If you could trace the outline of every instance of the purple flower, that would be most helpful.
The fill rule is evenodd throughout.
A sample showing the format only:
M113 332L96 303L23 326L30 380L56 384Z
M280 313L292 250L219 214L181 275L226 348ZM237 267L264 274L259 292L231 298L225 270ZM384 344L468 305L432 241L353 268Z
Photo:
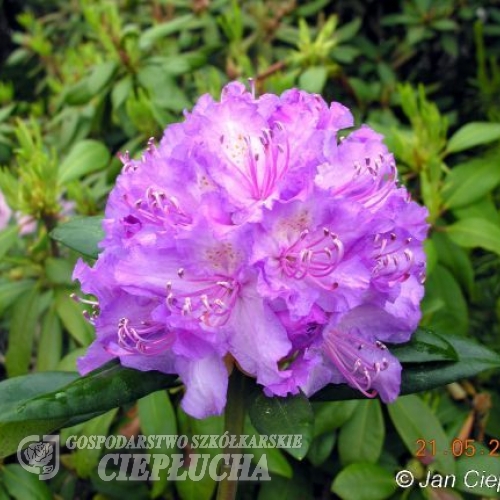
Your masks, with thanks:
M201 97L191 113L186 113L184 122L167 128L158 146L151 142L140 160L122 156L124 167L109 197L104 220L105 238L101 243L102 252L93 268L80 261L73 276L81 282L83 291L96 297L90 319L95 325L97 337L86 355L78 361L83 374L118 356L124 366L179 375L186 387L182 408L197 418L220 413L224 410L229 370L240 369L257 380L268 395L312 394L329 383L347 383L369 397L379 394L383 401L394 401L400 390L401 365L384 344L407 341L419 322L426 259L421 245L427 233L426 210L410 200L406 188L397 186L395 161L376 132L365 126L343 138L339 131L354 125L350 111L339 103L326 104L321 97L294 89L279 96L267 94L257 98L238 82L225 86L219 103L207 95Z

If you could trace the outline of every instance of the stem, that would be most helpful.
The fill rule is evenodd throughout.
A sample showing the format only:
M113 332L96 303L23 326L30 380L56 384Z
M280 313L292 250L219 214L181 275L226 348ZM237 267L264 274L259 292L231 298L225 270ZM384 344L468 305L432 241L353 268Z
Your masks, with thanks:
M235 366L229 380L226 409L225 410L225 431L229 437L236 436L236 442L239 442L239 437L243 430L245 411L244 399L245 397L245 377ZM234 500L236 496L238 481L230 480L228 478L230 474L233 459L231 458L227 464L223 461L219 475L225 476L218 485L217 495L216 500ZM226 445L222 453L229 454L232 458L232 454L239 451Z
M56 241L50 237L50 232L56 227L57 223L57 218L53 215L46 214L42 214L41 220L44 224L47 231L50 244L51 252L51 256L56 258L59 257L59 249Z

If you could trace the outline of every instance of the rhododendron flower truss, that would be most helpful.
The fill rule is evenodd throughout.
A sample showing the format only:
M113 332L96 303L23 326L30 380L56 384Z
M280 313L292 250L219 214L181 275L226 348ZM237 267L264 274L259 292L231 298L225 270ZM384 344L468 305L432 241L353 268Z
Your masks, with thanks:
M401 366L384 344L408 341L419 320L425 268L422 243L427 231L426 210L413 202L405 188L398 185L394 159L379 134L365 126L350 134L341 131L354 125L349 110L337 102L328 106L320 96L293 89L279 96L268 94L257 97L238 82L225 86L219 102L203 95L182 123L169 126L156 146L152 140L140 160L122 156L124 166L106 205L102 251L93 268L79 261L74 276L81 282L83 291L95 297L91 317L98 337L78 365L83 374L118 356L124 366L179 375L186 387L182 408L198 418L223 412L230 369L239 369L256 379L267 395L312 394L330 383L346 383L370 398L378 394L385 403L396 399L400 388Z

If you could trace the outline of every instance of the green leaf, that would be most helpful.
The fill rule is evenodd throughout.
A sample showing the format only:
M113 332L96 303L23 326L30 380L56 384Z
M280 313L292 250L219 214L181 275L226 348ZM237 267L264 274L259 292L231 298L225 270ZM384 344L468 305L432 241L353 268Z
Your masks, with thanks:
M118 83L114 85L111 95L112 106L115 111L119 109L126 101L129 95L133 88L133 81L130 75L122 78Z
M0 399L0 434L9 438L0 440L0 457L7 456L16 451L19 441L30 433L48 433L64 426L74 425L79 422L88 420L111 409L121 406L162 388L175 385L177 381L177 376L169 376L153 371L144 372L123 367L117 362L111 362L85 376L72 381L67 385L53 384L50 392L34 394L31 383L37 383L38 390L48 381L57 381L57 376L74 378L75 374L54 373L49 372L10 379L0 383L0 396L8 396ZM56 385L57 389L52 389Z
M287 478L293 478L293 469L280 449L274 448L262 449L256 448L252 448L244 452L252 455L252 462L256 465L260 463L260 465L264 470L267 464L267 469L271 474L275 474ZM265 454L266 458L265 461L261 462L260 461Z
M177 427L175 411L165 390L161 390L150 394L138 400L138 411L142 430L145 435L162 435L177 434Z
M500 472L500 462L497 457L489 456L490 450L477 442L474 443L475 451L474 456L463 456L456 461L456 476L461 479L456 482L457 489L466 493L471 494L498 499L498 491ZM483 485L480 484L483 479Z
M472 204L459 208L453 210L453 214L458 220L473 218L487 219L500 227L500 214L498 211L492 196L491 193L480 200Z
M455 132L448 142L446 153L454 153L472 148L481 145L487 144L500 139L500 124L485 122L472 122L465 125Z
M385 434L385 429L380 402L377 400L368 400L366 401L361 401L353 415L341 428L339 434L339 453L342 464L346 465L357 462L365 462L376 463L380 456L382 450Z
M309 448L307 455L308 460L316 467L318 467L326 461L332 452L336 442L336 433L329 433L314 438Z
M358 32L362 24L362 20L359 16L352 21L343 25L336 30L336 40L340 43L347 41L354 37Z
M78 373L58 372L48 372L44 373L36 373L7 379L0 383L0 415L2 415L21 401L31 399L42 394L51 392L72 382L78 378Z
M302 439L300 448L285 448L291 455L300 460L305 457L312 439L314 415L310 404L307 398L301 395L284 398L278 397L270 398L260 393L251 403L249 410L249 414L252 424L260 434L300 435Z
M426 272L428 277L431 274L437 264L438 258L437 252L434 243L432 239L426 239L424 242L424 249L426 256Z
M340 427L347 421L349 420L360 403L356 401L334 401L332 402L315 403L312 405L315 417L314 424L314 437L318 437L324 434L328 434Z
M46 482L39 480L38 476L25 470L18 464L10 464L3 467L0 471L0 484L4 484L11 497L17 500L52 500L53 496Z
M500 255L500 227L497 225L485 219L477 218L463 219L445 228L445 230L452 241L458 245L467 248L472 248L479 247L490 251Z
M66 246L89 257L96 259L99 253L98 244L105 236L102 226L103 217L99 216L91 217L79 217L58 226L51 232L51 237Z
M464 290L471 296L473 292L474 282L474 272L471 261L467 253L464 249L453 243L445 233L441 232L435 232L432 236L432 241L435 247L439 261L450 270L457 279Z
M408 450L412 455L416 452L418 445L417 440L422 439L428 443L434 439L436 450L447 450L449 447L449 440L437 417L421 399L415 395L408 395L399 398L393 403L387 406L392 421L398 433L405 444ZM453 474L455 470L454 458L452 454L436 453L432 468L444 474Z
M467 304L462 291L457 281L448 269L439 264L435 268L433 273L428 278L426 284L426 293L421 305L424 316L422 324L432 330L436 330L445 334L460 334L465 335L468 330L468 311ZM437 303L440 307L435 307Z
M307 68L300 76L299 79L299 86L304 90L308 92L315 93L320 93L322 92L327 79L327 69L323 66L315 66Z
M110 154L108 150L101 142L94 140L82 140L74 145L64 160L59 166L58 173L58 180L59 184L64 184L77 179L89 173L100 170L107 166L110 158Z
M89 478L93 470L97 468L102 450L100 447L87 447L83 448L78 448L72 455L72 462L79 478ZM89 420L82 426L80 432L76 433L79 436L85 436L104 435L108 434L111 425L117 413L116 408Z
M425 329L417 329L413 335L410 342L400 345L396 345L391 348L391 353L395 355L401 363L423 363L437 361L458 361L458 354L452 346L446 339L446 337Z
M263 481L260 485L258 500L275 500L279 499L294 500L313 500L316 498L313 493L312 488L312 482L310 478L301 473L297 469L294 473L294 477L289 479L278 476L272 476L271 481Z
M474 376L488 369L496 369L500 368L500 356L496 353L472 339L460 336L447 335L446 339L452 346L458 355L458 361L454 362L420 363L412 363L403 366L402 389L402 394L408 394L431 389L445 385L455 381Z
M0 232L0 258L2 258L18 240L19 238L18 234L19 230L18 226L14 225L13 226L9 226L5 229Z
M36 329L38 321L39 306L39 292L37 288L33 288L17 300L14 306L12 316L9 332L9 342L7 351L5 357L5 365L10 378L27 373L31 360Z
M61 358L62 351L63 335L61 324L54 308L52 306L45 314L42 322L42 326L37 351L37 371L42 371L55 370Z
M29 421L22 421L13 425L3 421L2 416L8 414L14 408L23 410L23 402L42 394L52 391L69 383L77 378L77 373L51 373L47 372L11 378L0 383L0 432L2 436L0 443L0 458L10 455L16 451L21 439L31 434L43 434L51 432L63 424L66 419L40 421L36 419Z
M31 280L12 281L6 280L0 280L0 314L1 314L16 301L19 296L24 293L30 290L35 286L35 282Z
M178 434L176 416L174 408L166 391L162 390L148 395L138 400L138 410L141 426L142 433L147 436L154 435L174 435ZM159 480L153 482L153 488L152 493L154 499L161 494L168 486L167 478L169 471L168 469L158 470ZM180 451L175 447L171 448L162 440L161 448L149 448L147 453L156 454L160 453L169 456Z
M50 257L45 260L45 271L47 279L53 284L58 285L71 285L73 281L71 278L74 266L73 262L72 262L65 258L56 258Z
M448 209L459 208L479 200L500 184L500 169L498 164L499 150L495 150L495 154L490 154L482 158L477 158L454 167L447 176L442 189L442 195L444 206Z
M66 91L64 97L65 102L70 105L76 105L76 106L84 104L90 101L93 96L89 89L88 84L87 78L85 78L70 86Z
M176 33L188 27L193 27L194 21L197 21L195 16L192 14L188 14L181 16L176 16L176 18L172 20L145 30L141 35L138 42L139 48L143 51L149 50L156 41Z
M94 340L94 332L93 328L84 317L82 313L82 307L70 298L70 294L64 290L59 290L56 292L55 305L56 311L64 326L75 340L82 346L88 346Z
M253 454L252 462L257 465L263 455L266 455L267 470L271 473L288 478L293 478L293 469L280 449L276 448L266 448L250 447L252 448L246 449L241 453ZM246 417L244 428L244 434L249 436L246 442L250 442L254 435L257 443L260 443L260 435L251 424L250 419ZM261 462L261 466L265 465Z
M341 471L335 478L332 484L331 491L339 496L343 500L383 500L388 498L393 494L396 489L396 485L393 474L380 466L368 463L356 463L348 466Z
M92 96L96 96L112 79L117 68L117 63L114 61L107 61L97 65L93 68L92 72L86 80L89 92Z

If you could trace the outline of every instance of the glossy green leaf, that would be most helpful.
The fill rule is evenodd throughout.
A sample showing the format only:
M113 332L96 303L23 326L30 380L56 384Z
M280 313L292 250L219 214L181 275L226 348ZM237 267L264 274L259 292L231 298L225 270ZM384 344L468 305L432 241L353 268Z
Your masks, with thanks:
M466 248L474 248L479 247L500 255L500 227L497 225L485 219L477 218L463 219L445 228L448 235L456 244Z
M9 226L1 231L0 232L0 258L2 258L18 240L19 236L18 235L19 230L17 226L13 225L14 226Z
M485 497L498 499L499 495L500 461L498 457L488 455L490 450L478 442L474 443L475 452L474 456L463 456L458 459L456 463L456 477L461 479L456 481L456 488L465 493L477 495Z
M10 377L21 375L27 373L31 360L33 349L33 345L38 321L39 307L39 292L37 288L33 288L21 297L18 298L13 308L11 321L9 331L9 342L7 351L5 357L5 366Z
M98 465L102 449L98 447L89 447L79 448L72 454L72 461L79 478L88 478ZM74 435L82 436L107 435L110 427L117 413L117 409L115 408L107 412L91 419L84 423L80 431Z
M495 154L490 154L484 157L472 159L466 163L455 166L447 176L442 189L442 195L444 206L448 209L459 208L478 201L500 184L500 170L498 160L499 154L499 150L495 150Z
M323 434L328 434L340 427L351 418L359 404L359 401L345 401L319 402L312 405L314 413L314 436L317 437Z
M294 474L293 478L288 479L280 476L272 476L271 481L263 481L260 485L259 496L258 494L257 500L275 500L279 499L294 500L315 500L315 497L313 493L310 478L301 473L297 470Z
M89 173L103 169L108 163L110 158L110 154L107 148L99 141L87 139L79 142L74 145L64 160L59 166L58 173L58 183L63 184L75 180Z
M87 321L84 317L82 307L73 300L67 290L61 290L56 293L55 302L55 309L63 325L80 346L88 346L93 340L95 335L93 327Z
M10 379L0 383L0 401L0 433L10 439L0 441L0 457L7 456L15 451L20 440L28 434L25 430L30 429L32 433L51 432L63 426L73 425L81 421L85 421L109 410L131 402L161 388L175 385L177 380L175 376L168 376L154 371L144 372L122 367L118 362L111 362L103 367L63 386L57 380L66 381L73 379L75 375L58 372L54 374L49 372ZM50 391L43 392L43 388L47 387L46 380L53 383ZM32 389L32 383L36 384L37 390Z
M500 139L500 124L484 122L471 122L463 126L455 132L448 142L447 153L454 153L472 148L481 145L487 144Z
M474 282L474 272L470 258L465 250L452 242L446 234L442 232L435 232L432 237L439 261L455 276L464 290L471 296L473 292Z
M459 208L453 210L453 214L458 220L473 218L486 219L500 227L500 214L496 206L491 193L480 200L466 206Z
M51 233L52 238L66 246L88 257L97 258L99 251L98 244L104 237L104 231L102 228L102 222L103 218L100 216L95 216L91 217L78 217L56 227Z
M306 455L309 446L312 440L314 416L310 403L305 396L291 396L284 398L278 397L270 398L260 393L251 403L249 410L249 415L252 423L259 433L267 435L276 434L284 435L289 434L302 436L300 448L285 448L291 455L300 460Z
M462 290L459 284L451 272L439 263L435 268L433 272L428 278L426 284L426 292L421 306L424 316L422 320L422 324L432 330L436 330L445 334L460 334L465 335L468 330L468 310L466 301Z
M415 395L408 395L399 398L387 407L392 421L398 433L405 444L409 452L414 455L418 448L417 440L422 439L427 443L434 439L436 450L447 450L449 445L449 440L440 422L434 412L423 402L421 398ZM433 463L433 468L438 471L444 474L453 474L455 469L454 458L451 454L436 453L435 459Z
M111 82L117 68L117 63L114 61L107 61L97 65L93 68L92 72L86 80L89 91L92 96L96 96L107 84Z
M36 419L29 421L20 421L14 425L4 422L2 416L20 408L19 413L22 411L24 402L43 394L48 393L74 381L79 376L75 373L65 373L59 372L53 373L47 372L10 378L0 383L0 433L3 437L0 441L0 457L8 456L16 451L20 440L31 434L42 434L51 432L64 423L66 419L40 421Z
M174 19L145 30L140 36L138 45L140 49L144 51L149 50L156 41L176 33L184 29L192 26L194 21L196 21L194 14L187 14L182 16L178 16Z
M343 465L359 462L377 463L381 453L385 436L385 429L380 402L375 399L373 400L361 401L351 418L340 429L338 441L338 447L340 459Z
M37 475L25 470L18 464L10 464L0 468L0 484L3 484L11 497L17 500L53 500L53 495L47 483L39 480Z
M174 435L178 434L176 415L175 410L166 391L162 390L150 394L138 400L138 412L140 420L141 431L145 436L156 435ZM158 470L159 480L153 482L153 488L152 493L154 498L163 493L167 486L168 469ZM176 447L172 448L162 441L161 446L148 449L148 453L153 454L159 453L170 456L173 453L180 453Z
M410 342L403 344L395 345L391 347L391 353L395 355L402 363L424 363L436 361L458 361L459 357L452 345L446 340L446 336L438 334L434 332L420 328L413 334Z
M44 371L55 370L61 358L63 339L63 333L61 323L53 307L48 309L43 318L37 352L37 371Z
M30 290L34 288L35 282L31 280L12 281L0 279L0 314L13 304L17 299L21 295Z
M322 92L327 79L327 69L323 66L313 66L308 68L300 75L299 80L299 86L304 90L308 92L315 93L320 93Z
M74 263L68 259L62 258L55 258L51 257L45 260L45 271L47 279L53 284L58 285L72 285L73 281L72 279L72 275L74 267Z
M348 466L341 471L335 478L332 484L331 491L344 500L383 500L388 498L393 494L396 489L396 485L393 474L380 466L368 463L356 463Z
M266 448L252 447L242 450L236 450L239 452L253 455L252 461L256 466L264 455L266 455L267 470L273 474L288 478L292 478L293 474L292 468L285 456L279 448ZM246 442L250 442L254 435L257 443L261 440L260 435L251 424L249 418L245 418L244 434L249 436ZM265 465L261 462L261 466Z
M111 95L112 106L115 111L119 109L126 101L128 96L133 88L133 81L131 76L127 76L123 78L118 82L114 86Z
M243 453L252 454L252 463L257 466L260 462L260 467L266 470L266 465L269 473L278 475L282 477L289 478L293 477L293 470L282 451L277 448L269 448L265 449L257 448L245 449ZM261 461L264 454L266 458L262 461Z
M329 433L314 438L310 446L307 454L307 458L316 468L325 462L331 454L335 445L336 441L336 433Z
M438 260L438 256L436 248L434 243L432 239L428 239L424 241L424 249L426 256L426 273L428 277L433 271L436 265Z
M471 377L489 369L496 369L500 368L500 356L496 353L472 339L460 336L455 336L447 335L446 339L452 346L459 356L459 360L455 362L417 363L408 364L403 366L402 389L402 394L408 394L431 389L442 386L451 382Z
M89 89L87 79L85 78L67 88L65 92L64 98L67 104L72 105L81 105L86 103L90 101L93 96L92 95Z

